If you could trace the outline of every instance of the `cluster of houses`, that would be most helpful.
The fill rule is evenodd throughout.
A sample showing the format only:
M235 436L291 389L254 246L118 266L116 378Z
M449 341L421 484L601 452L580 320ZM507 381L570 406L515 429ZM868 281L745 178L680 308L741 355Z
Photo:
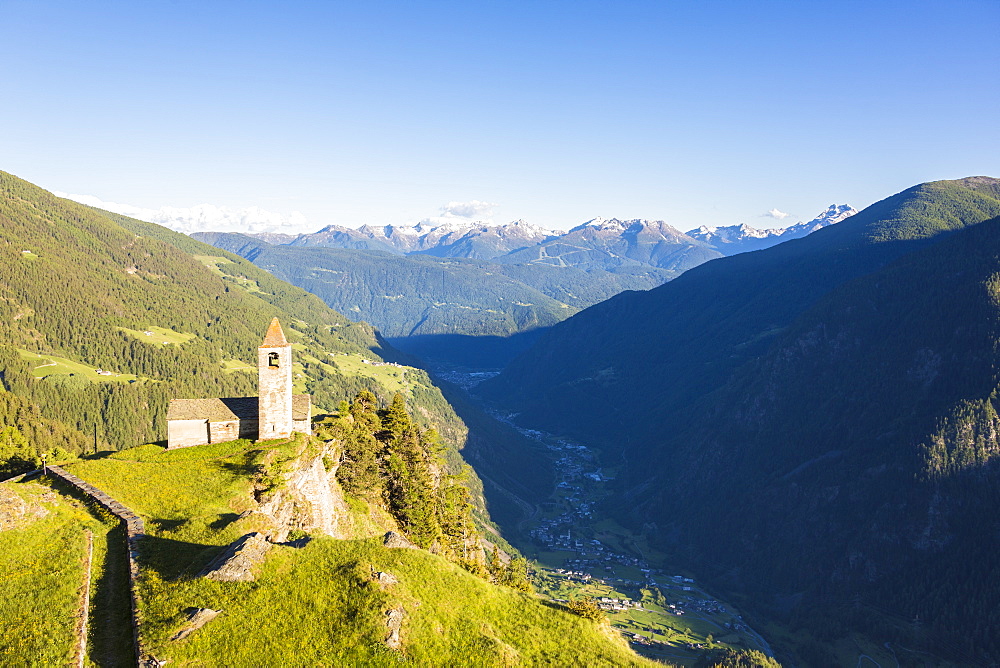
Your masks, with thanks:
M361 361L362 363L373 366L391 366L400 368L404 368L404 366L400 364L393 362L377 362L370 360L362 358Z
M602 597L597 600L598 605L602 610L611 611L625 611L634 608L642 608L642 603L639 601L634 601L630 599L621 599L606 597Z
M464 372L451 370L435 370L435 376L460 387L465 390L469 390L486 380L499 374L499 371Z
M583 583L589 582L593 579L591 574L583 571L569 570L561 568L557 568L554 572L564 576L568 580Z

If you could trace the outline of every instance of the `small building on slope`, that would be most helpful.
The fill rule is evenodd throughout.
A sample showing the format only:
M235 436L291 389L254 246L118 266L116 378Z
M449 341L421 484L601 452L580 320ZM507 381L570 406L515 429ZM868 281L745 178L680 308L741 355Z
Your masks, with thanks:
M167 417L168 449L179 448L244 438L261 440L291 437L292 432L311 433L311 396L304 394L296 395L292 394L292 347L285 338L278 319L274 317L258 350L258 397L215 398L203 399L171 399Z

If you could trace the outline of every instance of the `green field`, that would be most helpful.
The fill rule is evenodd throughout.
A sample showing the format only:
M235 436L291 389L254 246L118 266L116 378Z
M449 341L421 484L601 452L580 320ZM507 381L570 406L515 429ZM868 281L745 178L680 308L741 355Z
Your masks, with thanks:
M21 349L16 349L20 356L27 361L32 364L31 374L39 379L55 375L71 375L84 378L92 382L129 382L138 380L137 376L130 374L124 374L112 373L108 375L97 373L98 369L61 357L50 355L44 355Z
M149 639L157 656L178 665L258 666L263 655L269 665L340 665L389 666L405 661L418 666L513 666L520 665L613 666L649 665L597 624L546 605L530 595L490 584L423 550L385 550L377 539L340 541L320 537L301 549L281 547L272 549L256 583L219 583L201 579L182 579L167 583L151 572L146 593ZM172 642L168 639L184 621L182 611L190 606L225 610L224 614L184 641ZM402 656L383 648L385 610L398 606L405 610ZM401 582L384 590L371 582L371 570L393 573ZM250 629L267 629L267 633L246 633Z
M240 360L232 359L224 359L221 363L224 370L228 372L238 371L257 372L257 367L246 363Z
M257 282L240 276L232 276L222 271L219 265L224 264L236 264L231 260L222 256L193 255L192 257L200 262L219 276L228 282L230 282L246 290L247 292L264 294Z
M365 363L364 358L355 354L334 354L330 353L330 362L343 373L350 376L361 376L373 379L381 385L389 396L397 392L408 395L412 383L407 380L406 368L387 364L375 364Z
M387 527L365 503L348 497L353 540L316 537L303 548L272 547L255 583L222 583L195 576L222 546L259 527L260 514L239 515L255 508L253 475L277 460L310 457L316 444L298 436L295 440L260 443L237 441L169 451L151 444L101 457L86 458L67 465L67 469L106 491L145 517L147 532L141 551L143 633L155 657L175 665L257 666L262 665L394 665L403 660L418 666L513 666L518 665L609 666L652 665L634 653L611 627L581 618L532 595L491 584L440 557L421 550L392 550L382 547L380 536ZM170 641L192 607L224 610L220 616L184 640ZM401 654L384 647L386 610L399 606L405 610ZM392 573L400 582L384 589L371 580L372 569Z
M141 341L157 345L180 345L195 338L194 334L179 332L164 328L155 326L150 326L143 330L134 330L122 327L117 328L121 331Z
M89 533L93 540L91 604L91 618L103 620L104 625L91 622L88 646L89 659L100 657L103 665L115 665L121 660L128 661L130 632L121 617L123 599L107 591L108 573L114 566L114 559L108 560L108 546L118 522L101 520L77 501L52 490L46 483L29 482L0 484L0 586L4 592L0 599L0 617L3 621L3 631L0 635L0 665L37 666L66 665L77 655L78 623L86 578L85 567ZM11 528L3 529L12 507L20 507L23 501L29 512ZM116 628L128 631L123 636Z

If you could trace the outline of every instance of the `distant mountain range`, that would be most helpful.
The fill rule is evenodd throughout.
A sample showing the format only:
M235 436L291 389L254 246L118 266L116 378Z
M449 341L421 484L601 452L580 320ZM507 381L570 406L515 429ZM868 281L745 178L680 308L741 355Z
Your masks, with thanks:
M258 238L235 234L197 233L195 238L242 256L271 273L313 293L352 316L370 322L402 350L438 361L474 367L499 367L527 345L531 337L527 333L547 328L583 308L626 290L653 288L674 276L672 272L648 266L636 267L634 272L585 271L575 267L555 267L542 264L505 264L461 257L437 257L426 254L404 255L377 250L270 244Z
M701 227L686 234L705 243L727 256L750 251L763 249L788 240L805 236L824 227L840 222L857 213L856 209L847 205L832 205L813 220L806 222L800 222L786 228L773 228L757 229L744 224L720 227Z
M784 241L839 222L856 211L845 205L833 206L813 220L780 230L758 230L745 226L696 230L686 234L662 221L594 218L566 232L549 231L520 220L496 227L474 223L348 228L331 225L315 233L301 235L197 233L193 237L238 254L279 277L322 297L331 307L375 325L396 347L429 359L468 366L499 368L529 344L535 332L551 326L578 311L624 291L652 289L707 261Z
M313 233L296 235L257 233L249 235L275 245L314 246L361 250L378 250L401 255L422 254L440 257L456 257L489 260L507 264L543 264L615 271L625 267L643 265L681 271L716 257L765 248L809 233L843 220L857 211L848 205L832 205L816 218L784 228L757 229L744 224L724 227L702 227L684 233L663 221L639 219L595 218L566 231L548 230L521 220L501 225L484 225L480 223L449 223L435 226L423 223L412 226L363 226L356 229L332 225Z

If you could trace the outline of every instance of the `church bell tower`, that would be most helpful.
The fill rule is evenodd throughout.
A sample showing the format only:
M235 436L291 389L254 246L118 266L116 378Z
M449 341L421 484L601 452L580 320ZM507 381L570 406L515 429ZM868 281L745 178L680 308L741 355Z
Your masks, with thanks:
M292 346L287 341L277 318L273 318L262 343L258 350L259 397L258 402L258 440L290 437L293 430L292 394L293 390L292 371Z

